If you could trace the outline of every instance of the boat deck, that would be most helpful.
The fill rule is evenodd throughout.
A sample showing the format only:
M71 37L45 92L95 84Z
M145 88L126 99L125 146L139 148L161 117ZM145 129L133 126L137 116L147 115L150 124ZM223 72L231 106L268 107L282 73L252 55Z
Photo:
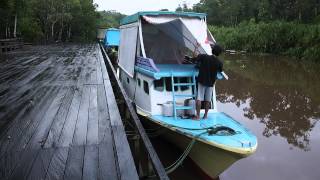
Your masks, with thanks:
M137 173L114 96L106 68L98 44L89 45L45 46L34 47L15 52L4 57L0 56L0 179L78 179L138 179Z
M257 144L257 140L255 136L247 129L238 122L231 117L223 113L219 112L209 112L207 119L194 120L190 119L184 119L180 117L175 118L173 117L167 117L160 115L156 115L152 116L152 120L156 121L164 126L172 129L172 130L180 132L187 135L191 137L195 137L201 134L198 138L208 143L226 149L239 152L255 151ZM230 136L228 135L222 135L216 134L210 135L207 133L205 133L207 128L216 127L222 127L220 126L228 127L234 130L236 134ZM202 117L204 113L200 113L200 117Z

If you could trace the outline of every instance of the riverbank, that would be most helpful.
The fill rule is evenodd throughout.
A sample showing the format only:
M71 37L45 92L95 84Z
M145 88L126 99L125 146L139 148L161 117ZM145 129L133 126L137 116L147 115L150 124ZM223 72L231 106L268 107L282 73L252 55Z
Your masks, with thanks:
M285 55L307 60L320 62L320 24L302 24L291 22L285 22L277 21L269 23L262 22L256 23L252 21L247 22L243 22L238 25L233 27L219 26L209 26L210 31L219 43L223 45L225 49L231 49L240 50L257 53L269 53Z

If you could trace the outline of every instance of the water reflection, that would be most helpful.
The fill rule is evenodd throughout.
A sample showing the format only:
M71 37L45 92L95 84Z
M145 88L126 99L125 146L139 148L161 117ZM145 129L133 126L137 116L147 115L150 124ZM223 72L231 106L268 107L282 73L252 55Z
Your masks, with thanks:
M223 103L233 103L239 106L245 104L243 111L245 116L250 119L259 119L261 123L265 124L265 128L263 132L264 136L269 137L274 135L286 138L287 142L292 145L306 151L310 150L310 146L309 141L310 137L310 133L320 118L320 97L318 94L320 87L320 79L316 72L319 72L320 66L306 63L301 63L289 61L272 57L259 58L259 61L251 57L232 56L230 57L224 57L225 61L225 69L231 80L218 82L218 100Z

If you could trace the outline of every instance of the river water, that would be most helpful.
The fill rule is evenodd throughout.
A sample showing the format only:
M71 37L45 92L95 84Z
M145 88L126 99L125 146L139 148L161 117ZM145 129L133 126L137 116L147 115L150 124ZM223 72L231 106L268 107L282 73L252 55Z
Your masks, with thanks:
M230 79L226 81L221 81L217 82L218 110L224 112L240 122L250 129L258 137L258 148L256 153L235 163L220 176L220 180L320 180L320 105L320 65L306 62L300 62L282 57L272 56L262 56L228 55L222 58L224 62L224 68ZM185 165L175 174L169 176L173 179L198 179L191 166ZM160 152L160 156L171 154L172 160L176 156L170 152L170 146Z
M277 180L316 180L320 179L320 170L319 172L320 161L320 78L319 74L320 70L320 65L304 62L299 62L281 57L270 56L258 57L252 57L237 55L224 56L224 62L225 70L230 77L229 81L222 81L217 83L217 91L219 103L219 110L225 112L239 121L251 130L258 137L258 148L255 154L237 162L220 176L220 180L234 180L238 179L249 180Z

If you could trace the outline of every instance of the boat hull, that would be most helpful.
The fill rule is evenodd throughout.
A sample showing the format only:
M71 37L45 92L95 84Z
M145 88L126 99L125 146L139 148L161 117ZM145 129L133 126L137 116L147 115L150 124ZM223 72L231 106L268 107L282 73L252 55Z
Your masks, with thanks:
M246 157L246 155L240 154L216 147L212 145L199 140L197 140L193 147L188 155L191 160L200 168L202 174L209 179L215 179L225 170L229 167L235 162L240 159ZM169 142L176 146L183 151L184 151L189 144L193 138L186 135L181 132L175 131L153 120L149 117L143 117L144 123L147 127L156 128L162 127L158 130L160 136L164 138Z

